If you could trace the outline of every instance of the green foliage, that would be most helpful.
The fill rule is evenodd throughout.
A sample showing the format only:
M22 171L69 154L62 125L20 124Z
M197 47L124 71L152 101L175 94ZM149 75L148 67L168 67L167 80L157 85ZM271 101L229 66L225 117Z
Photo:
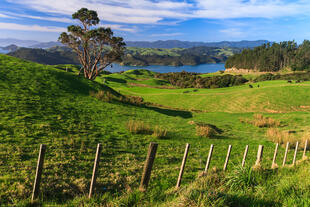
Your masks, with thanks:
M79 61L82 66L84 74L84 77L90 80L94 80L103 70L114 62L120 60L124 49L125 43L123 42L123 38L114 36L111 28L107 28L101 27L95 28L91 27L98 24L99 20L97 12L92 10L89 10L85 8L82 8L72 15L72 19L78 19L81 25L74 25L68 26L68 33L64 32L60 34L59 40L62 44L66 45L70 48L77 54ZM109 51L104 49L109 46Z
M247 49L243 50L240 54L236 54L228 58L224 67L228 68L247 69L261 71L278 71L286 68L290 68L295 71L309 70L310 66L310 40L305 40L301 45L297 46L297 43L294 41L286 41L272 44L268 43L253 49Z
M257 77L252 81L256 82L272 80L288 80L290 84L291 83L293 82L290 80L296 80L296 83L298 83L302 81L309 81L310 79L310 71L306 72L297 72L285 74L276 74L268 73L261 75Z
M156 74L154 77L162 79L167 80L171 83L169 84L182 88L220 88L234 86L243 84L248 81L247 80L241 76L226 75L220 76L204 77L198 76L200 75L196 73L192 73L183 71L183 72L168 73Z

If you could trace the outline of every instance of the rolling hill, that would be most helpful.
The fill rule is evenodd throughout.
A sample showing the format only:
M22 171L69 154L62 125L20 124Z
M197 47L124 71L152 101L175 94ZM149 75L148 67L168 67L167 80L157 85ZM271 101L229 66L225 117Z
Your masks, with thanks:
M76 75L77 70L66 72L53 66L43 65L0 54L0 206L27 206L31 205L46 206L154 206L243 206L248 204L256 206L300 206L309 204L308 194L310 187L308 176L309 161L298 163L297 167L280 167L274 170L270 169L275 144L266 135L267 127L259 127L252 124L255 117L267 117L279 122L278 129L282 131L292 131L291 135L303 142L303 137L309 130L310 113L307 107L309 82L289 84L285 81L259 82L260 87L251 88L247 85L218 89L182 89L171 87L167 81L154 78L154 72L135 70L101 76L95 81L89 81ZM138 188L149 142L159 143L148 192L140 192ZM38 200L31 204L30 200L39 148L39 144L47 144L40 195ZM102 143L102 151L94 197L90 199L87 197L97 143ZM184 174L181 188L176 191L175 186L186 142L191 144L190 152ZM196 128L210 123L222 131L214 137L204 137L197 135ZM140 96L153 105L137 105L112 99L122 95ZM215 144L210 170L207 176L199 178L205 166L210 144ZM250 170L256 158L258 144L265 146L260 170ZM233 146L227 173L222 171L228 145ZM250 145L245 167L238 171L242 157L245 145ZM128 124L137 122L145 128L138 133L133 132ZM160 137L149 131L167 130L167 135ZM283 158L284 147L279 146L278 165ZM287 164L292 162L293 150L289 150ZM296 159L301 160L301 150Z

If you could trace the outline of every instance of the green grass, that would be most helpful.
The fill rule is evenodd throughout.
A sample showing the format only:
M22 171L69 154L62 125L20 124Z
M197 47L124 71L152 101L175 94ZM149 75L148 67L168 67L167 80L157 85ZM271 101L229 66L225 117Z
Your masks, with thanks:
M192 183L204 168L210 144L215 145L211 166L222 170L228 145L233 145L228 171L229 174L235 165L240 165L245 145L250 145L247 163L248 167L254 165L258 144L264 144L263 167L270 168L274 148L274 144L265 138L266 128L259 128L249 124L241 123L240 119L252 119L254 113L262 112L267 116L281 121L281 130L298 129L297 137L308 130L310 116L307 109L301 109L299 105L307 105L308 99L307 90L310 83L294 84L289 85L282 81L265 82L259 83L261 87L250 89L247 85L220 89L200 89L194 93L194 89L159 89L154 87L170 84L153 79L153 73L143 71L138 75L131 71L120 74L103 75L94 82L88 81L72 73L49 66L41 65L0 54L0 205L25 206L29 205L39 147L39 144L47 144L47 150L38 205L91 206L101 205L106 206L153 206L168 205L179 197L173 193L186 142L191 144L191 146L182 184L191 188ZM113 102L103 102L89 95L91 91L100 90L142 96L145 100L166 106L165 108L151 107L141 107ZM149 187L147 193L140 193L137 189L140 181L148 144L153 141L159 144ZM148 135L130 133L126 127L128 120L140 120L153 127L158 126L168 130L167 137L159 139ZM95 197L87 200L88 190L97 143L102 143L103 148ZM191 122L202 122L215 125L224 132L213 139L198 137ZM241 200L242 196L249 195L249 200L254 201L261 198L259 193L243 192L240 197L235 196L236 200ZM285 191L277 198L293 195L297 197L306 187L300 188L294 185L297 189L295 194L290 191ZM291 170L283 170L283 176L290 176L299 171ZM278 164L282 162L284 149L280 146ZM299 205L301 200L287 202L283 200L282 204ZM283 113L267 113L266 108L283 111ZM208 111L201 113L190 112L189 108ZM151 87L132 86L128 83L144 84ZM292 149L289 154L287 163L292 163ZM107 80L107 86L102 84L103 78ZM188 110L178 110L172 108L180 108ZM271 104L266 104L267 97ZM301 152L297 157L301 160ZM303 180L295 180L299 184ZM266 188L271 193L276 192ZM190 93L182 93L186 90ZM292 110L292 106L298 107Z

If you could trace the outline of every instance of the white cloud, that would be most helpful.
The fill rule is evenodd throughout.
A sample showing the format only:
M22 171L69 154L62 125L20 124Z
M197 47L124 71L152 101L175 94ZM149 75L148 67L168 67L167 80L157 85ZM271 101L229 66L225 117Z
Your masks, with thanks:
M134 33L138 31L138 28L136 27L126 27L122 25L114 24L102 24L98 26L104 27L108 27L112 29L113 30L123 31L128 32Z
M310 7L310 1L300 0L295 1L290 3L286 1L282 0L251 0L246 2L243 0L196 0L198 9L193 12L194 16L202 18L220 19L239 18L273 18L289 16L302 15L308 15Z
M98 11L100 19L111 22L139 24L157 24L168 21L183 20L194 18L225 19L253 17L254 18L273 18L286 16L309 15L310 5L310 1L306 0L297 0L288 2L287 0L206 0L184 0L179 2L175 0L159 0L155 1L151 0L53 0L51 3L51 0L5 0L12 3L21 4L41 12L65 15L70 15L79 9L83 7ZM66 22L70 20L67 19L56 19L54 20Z
M72 19L61 17L57 17L41 16L36 16L24 14L21 14L8 12L5 14L8 14L15 17L20 17L32 19L44 20L48 21L57 22L68 23L72 23L75 21Z
M139 24L155 24L165 19L185 19L191 17L190 10L193 6L192 4L184 2L180 2L165 0L159 0L155 2L148 0L75 0L53 0L53 3L49 0L7 0L8 2L21 4L41 12L59 14L66 15L70 15L83 7L97 11L99 15L100 19L111 22L115 22Z
M66 31L66 28L60 27L45 26L33 25L25 25L13 23L6 23L0 22L0 29L11 30L27 31L31 31L48 32L62 32Z
M2 13L0 13L0 18L7 18L12 19L13 17L7 15Z

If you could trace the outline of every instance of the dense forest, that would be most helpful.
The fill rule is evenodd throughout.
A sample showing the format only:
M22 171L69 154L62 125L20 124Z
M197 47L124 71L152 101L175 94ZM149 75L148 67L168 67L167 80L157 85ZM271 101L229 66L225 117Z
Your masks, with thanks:
M259 71L278 71L282 69L287 68L295 71L310 70L310 40L304 40L302 44L298 45L295 41L288 41L277 43L272 44L268 43L253 49L244 49L240 54L236 54L228 58L225 65L226 68L249 69Z
M249 81L240 75L229 75L229 74L221 76L203 77L199 76L201 74L182 71L183 72L165 73L159 73L155 75L155 78L163 79L168 81L173 85L182 88L220 88L241 85Z

